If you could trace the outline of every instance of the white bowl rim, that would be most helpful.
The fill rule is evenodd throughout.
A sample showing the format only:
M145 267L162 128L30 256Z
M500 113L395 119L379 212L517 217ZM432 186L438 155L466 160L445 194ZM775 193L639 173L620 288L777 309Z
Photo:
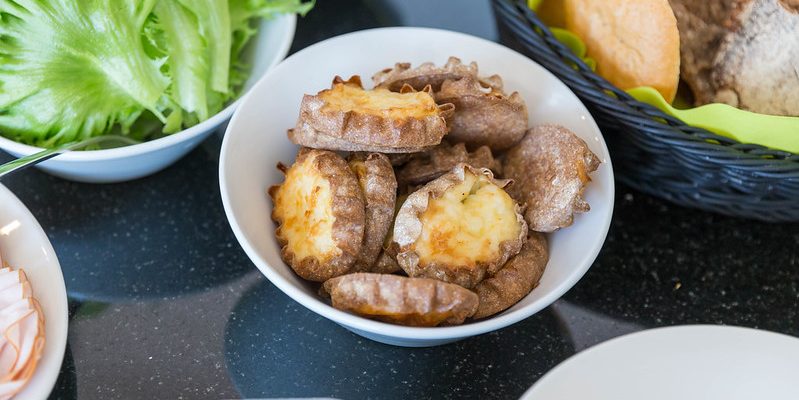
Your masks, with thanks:
M250 259L268 280L292 299L312 311L345 327L368 332L383 336L414 340L448 340L469 337L497 330L516 323L533 315L552 303L572 288L591 266L602 248L609 229L614 206L615 188L611 183L610 197L604 222L601 228L602 238L586 254L592 261L575 270L554 290L543 297L537 302L526 307L478 321L456 326L434 327L411 327L392 324L369 319L339 310L325 303L317 296L313 296L295 288L293 284L271 269L268 263L258 257L257 252L249 243L244 233L233 216L228 193L225 189L228 185L225 173L225 169L229 136L228 132L241 115L237 110L233 115L227 128L220 152L220 191L224 209L229 223L238 241ZM341 40L350 36L367 35L372 32L389 31L401 32L415 30L432 34L444 33L472 40L481 41L491 46L499 46L511 51L515 51L497 43L471 35L442 29L419 27L386 27L356 31L329 38L309 46L293 54L281 63L325 45L331 40ZM573 95L590 119L591 124L601 141L605 153L609 154L602 135L595 121L578 97L564 84L566 90ZM241 100L246 101L259 86L274 73L277 68L271 68ZM612 183L613 169L611 160L608 155L605 165L609 170ZM542 67L543 71L553 79L563 83L550 72ZM528 58L530 62L541 65Z
M799 341L799 338L784 333L738 325L691 324L656 327L633 332L618 336L596 344L588 348L571 355L541 376L518 400L532 400L534 395L548 385L550 380L563 373L569 368L608 350L627 345L630 340L637 339L656 340L672 334L695 333L717 336L721 334L741 333L749 335L767 336L771 338L789 339L793 341Z
M211 127L218 126L230 118L246 94L245 92L242 96L208 119L194 126L160 138L133 145L109 149L66 152L58 156L58 162L80 162L106 160L136 156L172 146L204 133ZM296 14L284 14L274 19L286 19L287 29L289 40L283 40L275 58L267 67L267 72L285 58L291 47L296 29L297 18ZM28 145L0 136L0 149L25 156L37 153L46 149Z
M8 188L0 183L0 197L5 197L11 202L16 204L15 208L33 223L31 229L41 245L45 256L51 257L53 266L57 271L51 271L50 279L54 285L60 288L57 294L53 293L48 294L58 297L58 302L63 311L60 315L48 315L45 324L45 333L49 326L59 325L63 327L55 337L46 336L44 341L56 344L54 349L50 349L56 351L47 362L46 366L40 362L31 378L44 379L48 387L38 386L32 387L30 379L14 397L35 398L39 396L49 396L54 388L60 375L69 335L68 333L69 327L68 296L60 262L49 238L38 220L22 201ZM35 295L37 288L37 282L32 282ZM46 308L45 312L51 312L56 310ZM24 270L26 266L19 266ZM54 321L59 321L58 325Z

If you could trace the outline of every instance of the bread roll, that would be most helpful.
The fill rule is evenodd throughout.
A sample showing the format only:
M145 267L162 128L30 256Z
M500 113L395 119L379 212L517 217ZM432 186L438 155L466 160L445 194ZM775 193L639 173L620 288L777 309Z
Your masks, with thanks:
M715 102L720 102L751 111L767 114L799 116L799 0L670 0L678 22L681 38L682 76L692 89L697 105Z
M621 89L628 89L640 86L651 86L660 92L667 101L671 102L675 95L679 81L680 63L680 38L674 14L667 0L564 0L564 13L566 28L579 36L587 45L587 54L597 61L597 73Z

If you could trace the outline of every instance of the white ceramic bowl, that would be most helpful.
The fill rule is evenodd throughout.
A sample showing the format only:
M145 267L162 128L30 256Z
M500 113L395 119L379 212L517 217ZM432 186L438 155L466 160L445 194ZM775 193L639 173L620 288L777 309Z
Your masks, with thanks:
M45 317L45 346L42 357L30 381L14 398L18 400L29 399L44 399L48 397L58 377L66 347L68 328L68 310L67 295L60 265L53 249L46 235L34 217L22 203L6 188L0 184L0 252L3 258L10 266L24 270L31 284L35 296L40 303Z
M229 119L239 104L240 98L209 119L192 127L168 136L139 144L114 149L91 151L78 151L66 153L36 166L50 174L74 181L101 183L120 182L139 178L162 170L175 162L194 148ZM262 21L258 33L252 40L249 59L253 69L244 87L244 93L248 90L272 67L285 57L292 43L296 25L296 16L292 14ZM0 135L0 148L17 158L35 153L44 149L15 142Z
M601 133L587 110L569 89L541 66L514 51L492 42L460 33L424 28L384 28L353 33L333 38L309 47L288 58L264 77L245 98L229 124L222 147L220 165L221 193L226 213L235 235L250 258L266 277L288 295L306 307L358 334L385 343L407 346L432 346L499 329L528 317L550 304L573 286L592 264L604 241L611 218L614 194L612 166ZM275 166L279 161L290 164L299 149L287 139L286 130L295 124L302 95L328 88L334 75L360 74L367 81L372 74L399 61L408 61L417 64L428 60L442 65L451 54L467 62L477 60L482 74L501 74L508 90L518 91L526 101L532 123L559 123L573 130L583 138L604 163L592 176L593 181L586 191L586 197L592 208L591 212L577 217L574 226L549 235L551 258L538 288L512 308L487 320L458 326L429 328L405 327L369 320L333 308L319 298L313 289L281 261L270 216L271 204L266 197L266 188L283 181Z
M748 400L752 399L791 400L799 398L799 338L771 332L739 327L694 325L654 329L630 334L606 342L573 356L550 371L522 396L522 400L566 400L581 399L604 400Z

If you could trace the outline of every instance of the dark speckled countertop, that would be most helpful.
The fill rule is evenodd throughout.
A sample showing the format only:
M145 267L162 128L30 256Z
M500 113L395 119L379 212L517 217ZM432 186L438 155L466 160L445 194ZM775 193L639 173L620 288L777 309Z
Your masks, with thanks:
M223 214L216 175L221 136L215 135L181 161L155 176L124 184L96 185L72 183L30 169L3 181L32 211L49 235L62 266L70 298L69 340L64 364L52 398L119 399L145 398L195 399L287 397L396 398L516 398L549 369L584 348L625 333L658 326L698 323L743 325L799 336L799 225L764 224L681 208L618 185L614 217L605 246L587 275L558 302L533 317L502 330L441 347L414 349L393 347L363 339L297 305L260 275L237 244ZM323 1L299 23L293 51L328 37L365 28L400 24L443 27L496 39L494 23L487 1Z

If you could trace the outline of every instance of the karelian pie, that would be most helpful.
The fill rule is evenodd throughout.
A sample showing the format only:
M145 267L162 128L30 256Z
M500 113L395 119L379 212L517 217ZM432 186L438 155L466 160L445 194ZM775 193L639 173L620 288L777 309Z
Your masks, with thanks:
M365 91L358 76L353 76L347 82L336 76L331 88L322 91L315 95L305 95L302 100L299 116L295 128L290 130L288 136L291 141L302 146L331 150L391 153L410 153L423 151L439 144L448 131L445 119L453 112L452 104L436 104L429 87L419 92L406 85L398 93L382 88Z
M427 277L457 284L471 289L488 274L492 274L499 270L509 258L518 253L526 237L527 227L521 214L520 207L503 188L508 185L509 181L495 180L489 169L476 169L464 164L459 164L450 172L430 182L410 195L401 207L395 221L393 239L398 247L397 262L410 277Z
M395 275L364 273L356 273L334 278L325 282L323 288L330 296L333 307L358 314L365 317L403 325L418 326L436 326L442 324L450 325L463 323L465 319L473 315L478 306L478 295L460 286L432 279L420 278L412 278Z
M394 175L394 171L387 157L379 153L353 153L347 159L350 166L357 178L365 200L365 224L362 248L353 267L353 272L363 272L370 271L382 250L383 243L393 223L393 218L396 201L397 183Z
M582 195L586 186L591 180L589 174L598 168L600 161L588 147L585 142L565 127L554 125L543 125L531 129L520 143L509 150L505 156L503 163L503 173L506 178L514 180L514 184L509 189L509 193L519 202L526 205L525 218L531 230L542 232L551 232L572 225L574 214L590 211L590 207Z
M473 289L477 294L480 300L479 308L472 317L476 319L484 318L505 310L518 302L533 290L537 285L542 276L549 258L546 238L544 234L531 231L520 252L508 261L496 274L483 280Z
M313 281L322 282L351 271L362 250L365 227L365 203L358 179L346 161L334 152L311 149L302 149L290 168L279 163L278 168L285 174L284 183L270 188L268 192L273 202L272 219L277 223L276 236L281 248L281 257L302 278Z
M495 174L501 174L501 163L493 157L491 150L486 146L481 146L470 152L466 148L465 143L450 144L444 140L440 145L426 152L414 154L412 159L397 170L397 180L400 186L425 184L449 171L461 162L476 168L488 168Z

